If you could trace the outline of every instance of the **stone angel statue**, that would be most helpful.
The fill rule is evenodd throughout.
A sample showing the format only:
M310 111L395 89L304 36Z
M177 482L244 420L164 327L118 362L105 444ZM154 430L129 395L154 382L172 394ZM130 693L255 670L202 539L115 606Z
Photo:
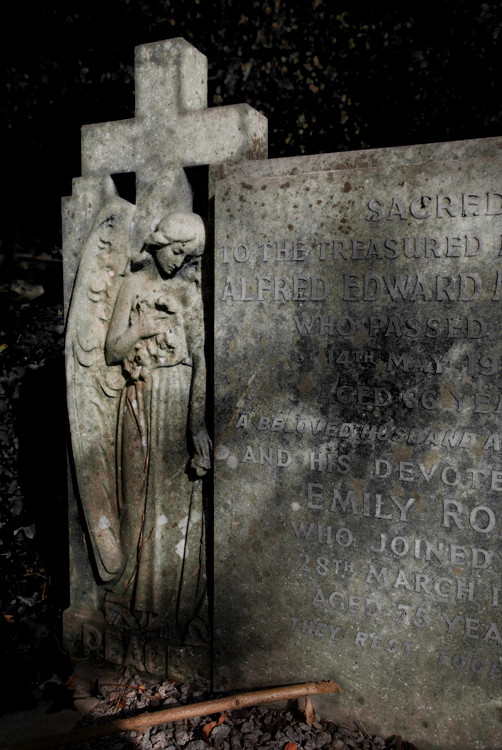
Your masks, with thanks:
M211 442L205 424L205 372L203 315L200 285L200 259L206 242L202 218L189 211L168 212L145 240L140 253L129 259L129 238L134 206L116 197L101 208L83 253L72 300L67 329L67 381L73 452L79 490L98 576L105 589L105 620L110 624L134 629L147 628L179 643L196 633L203 639L206 633L204 531L201 477L210 467Z

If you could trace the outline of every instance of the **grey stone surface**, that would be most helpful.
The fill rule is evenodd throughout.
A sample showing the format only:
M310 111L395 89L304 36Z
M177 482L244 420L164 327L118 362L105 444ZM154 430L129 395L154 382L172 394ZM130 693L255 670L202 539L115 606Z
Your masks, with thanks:
M209 165L216 169L221 162L263 156L266 152L266 119L246 105L207 110L207 58L182 39L173 39L136 48L136 113L132 120L84 126L82 137L82 177L73 181L73 195L63 200L65 302L68 313L66 342L68 403L78 500L70 499L71 608L65 612L65 644L70 652L165 677L209 679L209 664L202 477L210 467L210 440L205 424L205 392L204 327L201 288L201 257L206 243L202 218L192 212L192 191L183 167ZM118 197L113 174L135 173L136 203Z
M502 622L500 616L500 467L502 214L500 138L481 141L369 153L359 157L348 154L260 163L236 170L216 188L215 377L215 678L219 690L324 678L338 680L344 693L315 704L335 719L361 718L371 731L406 735L422 748L497 748L501 731L499 707L502 694Z
M501 138L480 138L476 139L423 144L418 145L336 152L294 157L260 160L249 163L246 172L249 176L272 176L341 169L368 168L384 165L389 166L400 166L406 164L418 164L436 160L454 160L478 157L491 157L499 155L501 151ZM229 164L224 167L224 176L228 177L240 169L240 164Z

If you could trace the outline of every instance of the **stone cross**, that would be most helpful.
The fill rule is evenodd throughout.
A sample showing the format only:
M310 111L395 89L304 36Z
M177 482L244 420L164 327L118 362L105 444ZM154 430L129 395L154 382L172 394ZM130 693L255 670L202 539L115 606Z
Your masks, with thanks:
M67 310L83 243L89 235L99 207L105 199L115 193L110 174L134 172L136 176L136 208L133 229L133 247L138 247L168 208L190 207L192 194L182 167L210 165L210 182L223 175L223 164L248 159L267 158L267 119L246 104L207 109L207 58L181 37L136 47L135 54L136 113L134 118L119 121L87 125L82 128L82 176L73 180L72 197L63 198L62 206L65 283L65 306Z
M181 37L137 47L135 51L135 73L136 95L135 118L89 125L82 127L82 177L136 172L137 206L136 222L139 233L152 230L147 224L159 219L169 192L169 183L178 183L175 189L180 195L179 178L182 166L214 165L246 158L266 158L266 118L246 104L207 109L207 58Z

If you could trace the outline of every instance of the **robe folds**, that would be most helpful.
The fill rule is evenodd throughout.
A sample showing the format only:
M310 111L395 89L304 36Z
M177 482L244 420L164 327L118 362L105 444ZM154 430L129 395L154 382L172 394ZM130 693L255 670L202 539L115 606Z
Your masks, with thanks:
M138 299L131 312L130 323L143 314L159 314L165 329L160 335L139 342L124 363L125 384L120 399L117 424L117 489L121 551L123 564L120 572L108 587L108 603L117 602L142 619L146 613L150 622L172 640L184 642L189 625L197 614L201 615L205 599L205 580L204 517L201 479L194 478L188 451L188 426L194 398L194 373L192 353L192 319L187 320L180 309L174 314L164 298L147 299Z

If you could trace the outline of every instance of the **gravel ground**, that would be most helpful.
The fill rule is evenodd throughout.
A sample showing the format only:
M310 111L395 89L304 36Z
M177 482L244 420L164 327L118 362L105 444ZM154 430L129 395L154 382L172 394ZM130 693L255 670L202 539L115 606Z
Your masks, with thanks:
M73 745L73 750L125 750L133 747L140 750L203 750L208 747L217 750L296 750L300 748L307 750L341 750L352 748L363 750L418 750L413 744L396 736L387 738L369 735L362 725L350 727L319 719L308 725L303 711L290 709L280 710L273 707L259 706L254 708L239 710L154 726L142 735L131 732ZM81 726L93 724L106 718L131 716L139 712L156 710L204 701L212 697L205 691L190 683L177 684L172 682L152 683L143 681L139 676L127 676L115 684L95 684L92 691L101 696L92 710L81 722Z

